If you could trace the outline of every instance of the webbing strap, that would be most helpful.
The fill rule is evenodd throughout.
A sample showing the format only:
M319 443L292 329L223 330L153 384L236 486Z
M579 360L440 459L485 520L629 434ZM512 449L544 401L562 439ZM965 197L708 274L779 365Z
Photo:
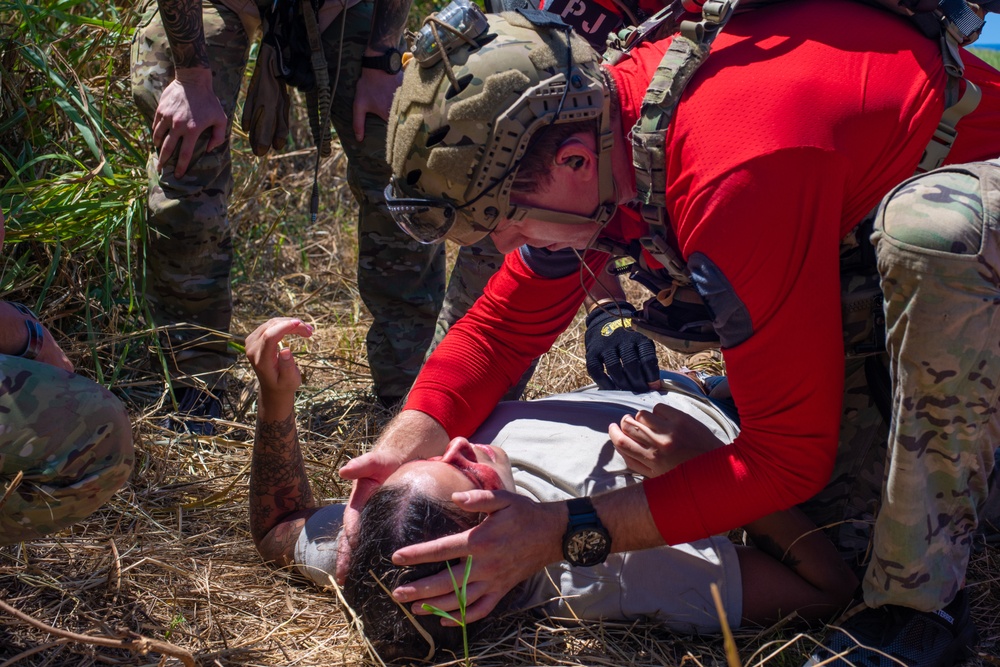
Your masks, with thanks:
M661 207L665 206L665 131L690 80L707 58L713 41L732 15L739 0L711 0L705 3L701 21L681 21L680 33L675 35L655 72L642 102L639 119L632 130L633 164L636 175L638 200L643 204Z
M943 62L949 78L946 91L946 108L937 129L926 147L915 173L924 173L940 167L948 156L957 136L957 125L959 120L976 109L982 98L981 90L970 81L966 80L966 91L959 97L960 83L964 74L964 65L961 59L959 44L952 30L942 29L939 40Z

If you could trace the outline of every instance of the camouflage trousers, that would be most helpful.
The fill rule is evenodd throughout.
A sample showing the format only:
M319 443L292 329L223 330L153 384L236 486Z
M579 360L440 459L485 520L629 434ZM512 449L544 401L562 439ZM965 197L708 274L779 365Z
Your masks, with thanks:
M172 160L157 174L153 152L149 158L149 231L147 245L147 297L155 324L168 327L168 350L171 376L180 384L219 387L233 358L226 345L232 310L230 280L233 252L227 208L232 189L232 168L229 138L252 41L239 15L218 2L203 1L204 27L215 92L229 121L226 143L206 153L206 136L199 143L192 164L183 178L174 176ZM416 376L431 338L444 293L444 249L415 242L396 226L385 208L383 190L390 174L385 160L386 122L370 114L365 121L365 139L358 143L353 134L353 102L372 17L372 2L361 2L333 21L322 35L332 82L339 77L331 111L332 123L347 157L347 179L358 204L358 289L373 318L366 342L376 394L386 397L403 396ZM162 90L173 80L173 67L169 44L155 2L150 3L134 36L132 47L132 89L138 107L151 124Z
M1000 362L1000 163L979 163L945 168L912 178L887 195L877 213L872 237L884 301L887 353L874 359L887 366L891 383L890 426L886 425L870 394L863 359L848 359L840 450L830 486L802 508L829 531L837 545L868 563L863 582L865 601L871 606L897 604L928 611L942 608L963 587L974 533L989 492L988 483L1000 437L1000 418L997 410Z
M454 267L449 278L443 304L435 326L433 340L427 350L425 360L431 355L451 327L464 316L484 291L487 283L503 264L504 256L495 246L489 235L473 245L459 247ZM539 359L535 359L516 385L510 388L502 400L519 400L536 367Z
M0 528L0 546L34 538L57 531L84 519L107 501L128 479L134 460L131 427L125 410L119 401L106 390L87 379L46 364L0 354L0 499Z

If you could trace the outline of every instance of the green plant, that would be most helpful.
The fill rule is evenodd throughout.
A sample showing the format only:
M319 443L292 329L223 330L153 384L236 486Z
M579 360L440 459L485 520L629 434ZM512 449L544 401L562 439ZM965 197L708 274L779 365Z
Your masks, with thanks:
M977 48L970 48L969 51L974 55L980 58L995 68L1000 69L1000 50Z
M467 585L471 571L472 558L470 554L466 559L465 571L461 587L458 585L449 562L445 562L459 603L460 619L450 613L432 605L425 603L421 606L424 610L440 617L448 619L455 623L461 628L463 640L464 658L466 667L471 665L468 642L468 636L466 620L467 594Z
M186 619L182 614L178 612L171 620L168 627L164 632L164 639L169 640L172 634L174 629L175 629L184 623L186 623Z

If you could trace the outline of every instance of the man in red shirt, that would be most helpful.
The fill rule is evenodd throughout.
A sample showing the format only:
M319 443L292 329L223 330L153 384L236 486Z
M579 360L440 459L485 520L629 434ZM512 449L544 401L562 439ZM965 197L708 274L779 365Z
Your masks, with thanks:
M883 196L913 173L942 115L947 77L938 46L900 18L853 2L805 0L734 17L688 86L664 135L666 236L659 237L624 205L637 194L628 134L667 42L642 44L615 66L603 68L584 43L532 13L506 14L474 41L430 68L410 63L394 103L388 145L394 180L387 190L398 222L424 241L445 237L468 244L488 233L508 258L477 304L451 331L424 368L404 408L372 452L344 466L342 475L356 480L354 507L403 460L441 454L450 437L471 433L535 355L545 351L571 320L607 256L586 248L644 241L638 261L657 271L656 243L669 243L683 260L719 336L743 430L734 444L673 467L656 463L669 448L669 426L641 414L609 429L616 448L651 475L641 486L592 496L592 508L568 509L565 503L538 504L501 492L470 492L453 498L463 508L491 515L472 531L396 552L397 565L473 556L467 619L478 620L526 573L561 558L586 566L613 552L704 538L814 497L826 487L864 482L840 466L859 457L838 455L838 439L852 431L868 433L868 449L879 451L872 404L854 381L865 368L849 362L846 402L839 256L844 240ZM976 641L963 588L977 508L986 496L998 431L996 377L1000 376L1000 236L997 227L998 165L978 163L918 178L895 189L881 207L872 236L882 281L893 394L885 479L864 586L866 609L852 619L851 635L914 665L948 665ZM1000 76L966 53L966 78L982 90L983 100L962 122L948 163L959 164L1000 156ZM396 589L399 602L458 608L447 573ZM855 664L879 664L878 654L860 648L843 657ZM839 631L827 639L834 652L854 645ZM914 633L927 640L919 649L906 643Z

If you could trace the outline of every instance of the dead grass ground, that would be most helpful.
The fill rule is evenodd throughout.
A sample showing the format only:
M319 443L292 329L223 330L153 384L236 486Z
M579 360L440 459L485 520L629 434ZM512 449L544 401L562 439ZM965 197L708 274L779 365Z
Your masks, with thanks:
M105 508L71 530L46 539L0 549L0 599L36 619L65 630L114 637L130 631L168 642L194 654L201 666L379 665L331 592L317 590L288 574L265 567L254 551L247 528L246 493L255 408L252 374L242 360L235 367L220 435L200 440L181 438L156 426L160 382L144 354L130 356L119 390L133 413L138 457L130 483ZM234 332L245 334L270 316L295 314L316 325L316 337L294 346L306 380L298 399L298 422L317 498L344 499L350 489L335 474L342 461L368 449L391 416L370 397L363 342L368 319L357 295L351 199L337 159L324 167L324 212L318 227L305 226L308 154L300 153L241 168L232 215L241 257L236 268ZM723 643L715 638L674 636L648 624L539 622L515 616L494 641L474 646L472 663L480 667L507 665L724 665ZM0 666L176 665L177 658L65 641L0 612ZM981 656L969 665L997 665L1000 639L1000 550L988 549L977 554L971 570L975 614L982 632ZM743 665L796 666L819 633L801 634L785 628L738 631L737 641ZM545 356L527 394L534 397L587 384L579 322ZM68 341L66 350L84 368L94 353L103 365L113 364L122 337L98 333L87 340ZM87 297L74 293L71 280L52 297L70 302ZM441 665L457 663L448 656L438 656ZM664 357L665 366L683 361Z

